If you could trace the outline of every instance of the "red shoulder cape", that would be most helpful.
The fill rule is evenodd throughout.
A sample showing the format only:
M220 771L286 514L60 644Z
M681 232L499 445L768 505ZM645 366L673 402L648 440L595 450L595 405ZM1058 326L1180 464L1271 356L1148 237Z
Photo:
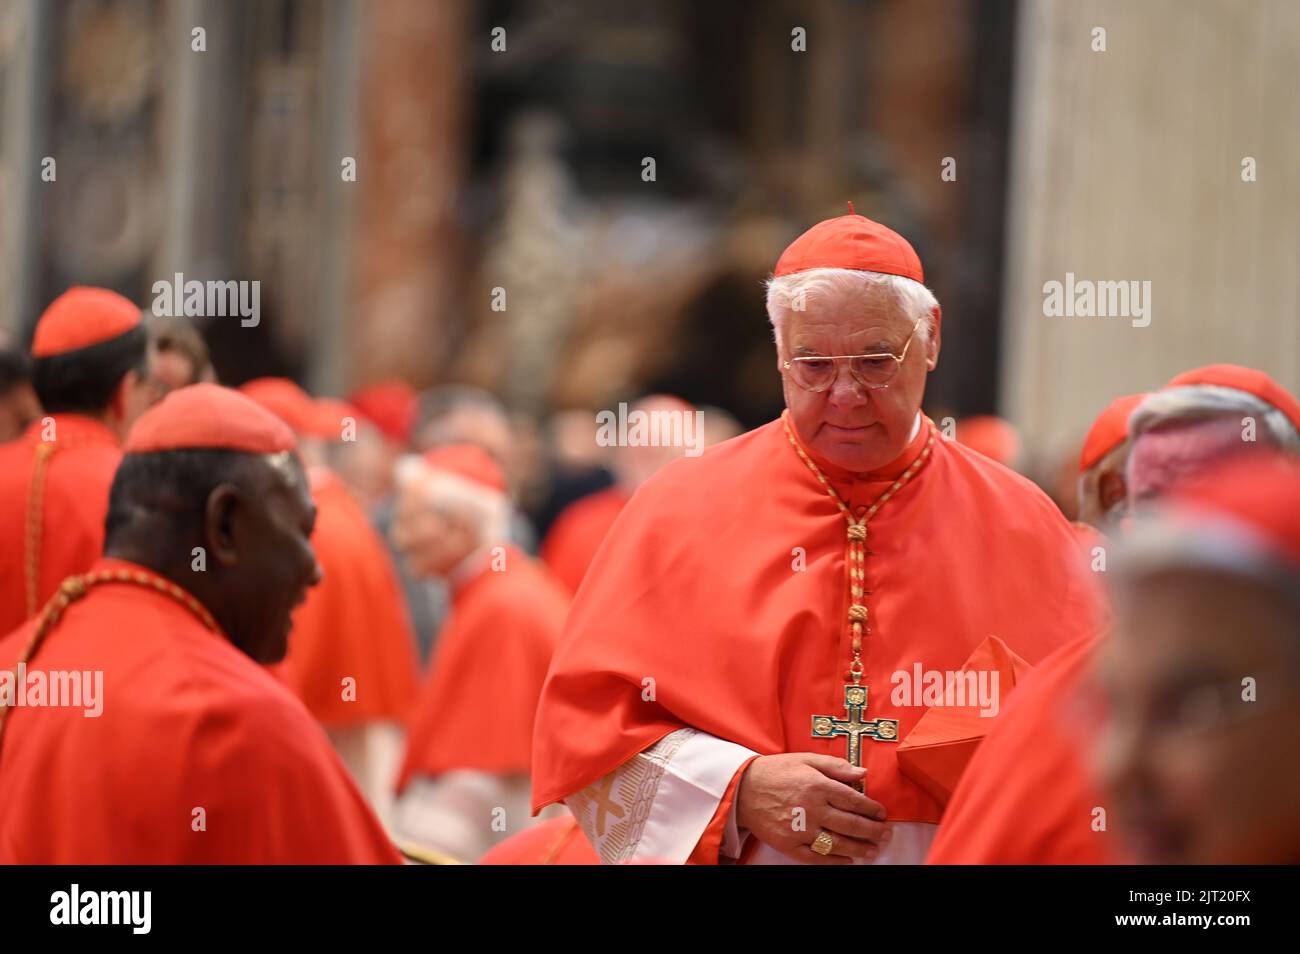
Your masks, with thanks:
M0 755L0 863L84 864L297 863L398 863L400 859L323 733L297 699L223 637L206 629L189 610L161 593L128 583L98 584L69 608L46 638L28 671L103 671L102 715L88 719L78 707L12 708ZM35 626L29 622L0 641L0 664L12 668ZM135 567L106 559L95 568Z
M434 654L411 721L407 750L397 789L401 791L414 775L436 776L452 769L471 769L497 774L529 774L534 714L539 693L558 640L569 602L561 586L523 552L507 545L501 569L485 568L453 593L450 615L435 643Z
M690 458L682 458L659 471L634 496L606 537L577 596L538 708L533 761L534 811L589 785L668 733L688 725L764 754L805 751L844 756L845 741L810 737L813 714L843 715L845 671L851 658L845 520L792 447L779 420ZM930 461L871 521L866 572L872 633L864 640L865 685L869 687L867 717L897 718L904 738L926 709L898 696L897 675L920 663L928 670L956 671L986 637L996 635L1031 665L1079 633L1091 631L1094 606L1070 526L1043 493L1015 473L957 444L936 439ZM900 773L891 743L865 743L868 789L896 820L938 822L941 808L934 798ZM897 461L869 476L826 470L855 513L876 500L921 452L928 434L924 427Z

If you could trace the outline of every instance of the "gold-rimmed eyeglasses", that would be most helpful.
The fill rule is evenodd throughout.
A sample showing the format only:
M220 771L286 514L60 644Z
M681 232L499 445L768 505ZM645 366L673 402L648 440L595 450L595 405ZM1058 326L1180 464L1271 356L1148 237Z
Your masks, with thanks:
M899 356L889 352L873 354L824 356L814 355L797 357L784 362L783 367L799 387L812 392L823 392L833 385L838 375L838 365L847 361L852 378L865 389L874 390L887 388L896 375L906 357L908 349L919 327L918 322L913 328Z

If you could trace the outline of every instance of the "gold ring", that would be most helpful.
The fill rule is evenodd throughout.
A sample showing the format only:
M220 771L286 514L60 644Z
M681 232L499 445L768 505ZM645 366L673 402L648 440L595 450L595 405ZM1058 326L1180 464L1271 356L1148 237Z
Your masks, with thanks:
M834 845L833 836L827 831L823 829L810 846L812 851L824 856L829 855L833 849Z

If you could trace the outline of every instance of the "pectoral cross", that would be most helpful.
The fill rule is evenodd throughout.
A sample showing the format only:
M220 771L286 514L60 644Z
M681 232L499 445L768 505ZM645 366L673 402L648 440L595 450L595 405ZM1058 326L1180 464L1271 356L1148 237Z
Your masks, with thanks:
M845 701L844 705L848 715L847 719L816 715L812 717L812 737L819 738L847 737L847 760L854 766L861 767L861 738L865 736L875 741L897 742L899 722L893 719L863 719L863 713L867 706L867 686L845 685L844 690Z

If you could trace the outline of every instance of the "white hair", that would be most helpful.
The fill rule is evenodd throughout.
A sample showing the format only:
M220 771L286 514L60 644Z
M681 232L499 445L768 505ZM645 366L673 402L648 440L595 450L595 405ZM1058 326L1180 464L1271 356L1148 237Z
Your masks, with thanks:
M396 481L399 487L412 487L417 490L428 506L454 519L460 520L470 526L480 544L485 545L508 540L511 511L510 501L507 495L454 473L429 466L419 455L405 455L397 461L395 469Z
M1155 392L1146 398L1131 414L1128 423L1128 433L1130 440L1147 431L1176 422L1190 422L1219 416L1248 417L1256 421L1259 432L1280 449L1293 454L1300 454L1300 432L1282 411L1252 394L1233 388L1211 385L1189 385Z
M923 343L928 342L933 332L938 302L932 291L921 283L907 277L871 271L840 268L817 268L769 279L767 283L766 305L778 347L784 349L783 331L791 312L805 312L813 303L841 297L864 297L882 288L893 294L895 302L917 327L917 336Z

